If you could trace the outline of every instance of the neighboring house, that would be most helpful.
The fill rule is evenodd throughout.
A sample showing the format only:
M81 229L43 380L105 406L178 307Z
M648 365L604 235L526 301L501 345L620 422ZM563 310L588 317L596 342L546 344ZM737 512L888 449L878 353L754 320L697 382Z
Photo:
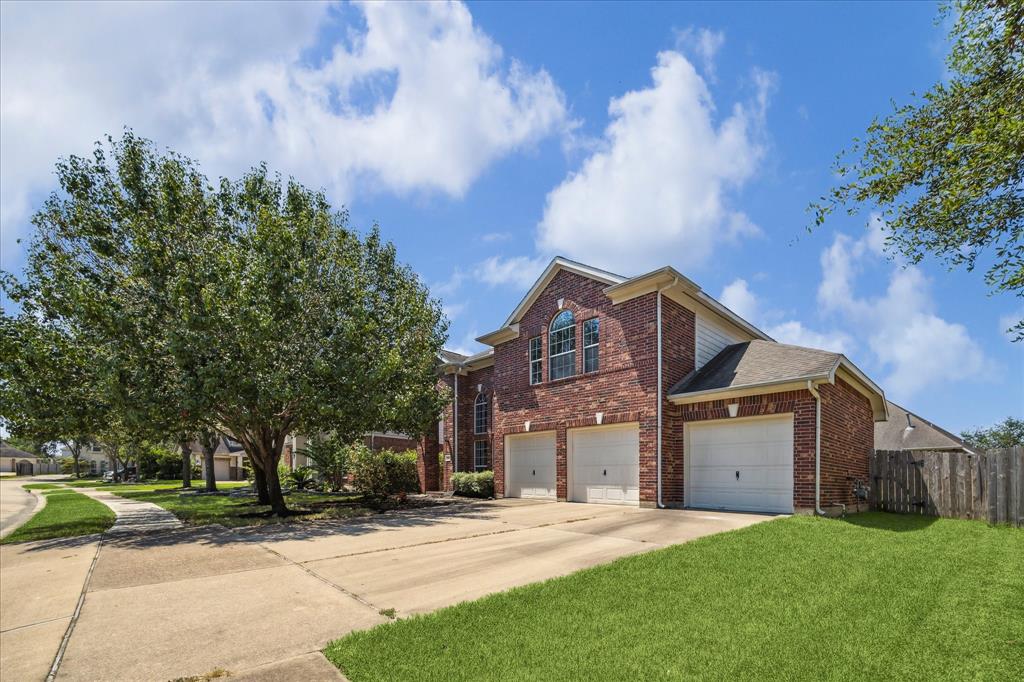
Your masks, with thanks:
M881 450L912 450L973 452L962 439L921 417L892 402L888 402L889 420L875 424L875 448Z
M232 438L220 434L214 453L214 476L216 481L237 481L246 479L244 464L245 453L242 444ZM197 441L192 441L190 446L194 461L201 469L201 476L205 479L206 473L204 452L201 444Z
M585 502L777 512L814 509L820 481L820 505L855 505L854 481L866 481L876 422L887 420L886 403L882 390L841 354L778 344L669 266L632 279L560 258L555 258L500 328L477 339L492 348L470 357L447 351L440 355L441 381L454 395L433 433L424 440L420 462L421 482L425 489L450 488L450 471L494 470L496 496ZM445 472L438 471L438 452L443 453Z
M112 466L110 457L100 444L87 444L82 445L79 462L80 470L83 475L100 475L105 473ZM70 457L70 453L66 455Z
M420 444L419 441L403 433L386 431L373 431L364 435L363 443L373 451L390 450L398 452L417 449ZM300 435L291 435L286 438L281 461L290 469L313 465L313 461L302 453L308 442L308 437Z
M44 473L60 473L59 466L52 458L40 458L33 454L21 450L10 445L5 441L0 441L0 472L11 473L18 475L32 475Z

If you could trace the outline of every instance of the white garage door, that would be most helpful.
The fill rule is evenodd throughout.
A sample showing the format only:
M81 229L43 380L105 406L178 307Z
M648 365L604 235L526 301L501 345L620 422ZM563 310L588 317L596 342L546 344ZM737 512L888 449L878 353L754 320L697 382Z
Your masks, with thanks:
M556 499L555 431L532 434L522 434L507 437L505 450L506 484L505 496L510 497L543 498Z
M570 477L570 499L579 502L634 505L639 505L639 432L637 424L631 424L569 430L568 438Z
M793 512L793 426L792 415L781 417L736 421L687 424L685 453L687 474L687 505L693 507L786 513Z

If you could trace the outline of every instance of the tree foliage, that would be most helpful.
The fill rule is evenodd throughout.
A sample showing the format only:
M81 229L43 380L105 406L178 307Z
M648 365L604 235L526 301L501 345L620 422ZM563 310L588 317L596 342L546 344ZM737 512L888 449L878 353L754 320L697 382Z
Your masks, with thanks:
M1003 421L987 428L981 428L962 432L961 437L970 447L983 450L1024 446L1024 420L1008 417Z
M972 271L980 258L990 260L984 279L992 290L1024 295L1024 2L1020 0L958 0L943 7L942 16L956 15L951 37L953 45L947 60L949 81L938 83L914 103L894 107L893 113L872 122L865 135L839 156L835 167L841 183L811 206L817 225L841 207L853 214L866 207L879 211L883 220L887 245L915 264L931 253L951 267L963 266ZM1013 327L1018 341L1024 338L1024 320Z
M212 187L192 161L170 152L159 153L151 143L130 133L97 147L91 158L71 157L57 165L60 193L54 193L34 218L36 230L23 283L11 284L12 298L37 313L24 323L71 330L97 354L89 359L107 396L120 433L160 432L182 443L201 430L221 429L242 443L253 465L258 487L277 513L286 514L277 468L285 437L289 432L332 433L346 439L376 428L421 433L440 410L441 397L434 389L434 363L446 330L440 307L409 268L399 263L393 246L383 241L376 227L364 237L348 227L347 213L333 211L324 195L258 167L236 181L224 179Z

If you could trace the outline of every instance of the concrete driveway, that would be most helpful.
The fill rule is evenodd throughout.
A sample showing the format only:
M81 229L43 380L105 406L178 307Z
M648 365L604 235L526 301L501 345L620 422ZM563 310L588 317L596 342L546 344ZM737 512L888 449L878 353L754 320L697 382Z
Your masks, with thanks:
M87 558L97 557L86 586L84 600L59 666L59 680L165 680L223 669L242 679L340 679L318 651L333 638L388 620L380 611L394 608L399 617L428 611L509 588L565 574L621 557L768 520L769 516L694 511L646 510L608 506L504 500L384 515L358 522L310 524L231 530L213 527L172 531L132 538L106 536L97 549L97 537L0 547L3 571L0 605L4 612L2 665L5 679L44 679L57 649L52 636L70 621L76 600L67 588L74 578L65 575L58 586L38 578L51 566L71 565L80 574ZM22 654L24 632L43 627L51 629L46 656ZM48 601L46 609L21 607L26 595L41 591L64 591Z

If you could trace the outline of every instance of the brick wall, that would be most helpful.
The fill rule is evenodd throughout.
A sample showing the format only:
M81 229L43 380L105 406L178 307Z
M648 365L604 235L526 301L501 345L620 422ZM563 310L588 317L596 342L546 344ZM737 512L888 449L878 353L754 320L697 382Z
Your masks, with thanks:
M655 294L648 294L614 306L603 291L605 284L562 270L552 280L520 321L520 337L495 347L494 383L498 388L494 412L493 455L496 495L504 494L504 436L524 431L524 422L531 421L531 432L554 430L556 434L557 498L567 499L566 428L596 425L595 413L603 412L603 424L639 421L641 501L652 502L655 497L656 373ZM562 308L574 312L576 327L576 376L552 382L548 380L548 325L559 309L558 301L564 299ZM583 322L595 316L600 318L599 371L583 375ZM543 382L532 387L529 382L529 339L540 335L544 347Z
M869 462L874 449L874 430L873 411L869 400L842 379L837 379L835 385L823 385L818 388L822 399L821 412L822 425L821 444L821 494L823 506L837 503L852 505L858 503L853 494L853 479L858 478L867 484L869 480Z
M672 433L673 462L678 462L678 471L673 470L670 477L668 470L663 468L666 488L678 493L681 499L684 482L682 472L683 426L686 422L728 418L727 404L736 402L740 405L738 417L792 413L794 417L794 508L798 510L814 509L815 459L815 428L816 406L814 397L807 390L799 390L671 407L671 427L666 426ZM821 503L823 507L834 503L855 504L852 491L854 477L867 481L870 454L873 450L874 427L873 414L869 400L841 379L837 379L836 385L825 384L818 386L822 401L821 460Z
M668 298L662 296L662 332L663 396L667 396L672 387L695 369L695 318L694 313ZM663 398L662 432L662 502L667 506L678 507L683 505L684 490L683 428L681 420L669 418L672 405Z
M794 508L814 508L814 476L816 407L814 397L806 390L799 390L722 400L707 401L688 405L673 405L671 410L673 425L673 448L685 458L682 436L683 426L686 422L729 419L727 405L731 403L739 403L738 417L760 416L792 413L794 427ZM673 473L672 489L682 495L684 483L681 468Z

